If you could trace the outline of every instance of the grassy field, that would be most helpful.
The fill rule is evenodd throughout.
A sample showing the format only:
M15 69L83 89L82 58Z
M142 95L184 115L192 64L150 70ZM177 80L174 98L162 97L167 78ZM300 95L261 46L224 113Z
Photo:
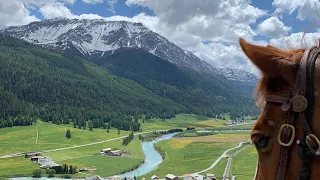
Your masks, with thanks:
M110 130L110 133L106 133L106 130L100 129L93 129L93 131L78 129L71 127L60 125L55 125L50 123L42 122L39 127L39 135L38 144L36 144L36 127L39 123L30 126L16 127L0 129L0 156L3 155L14 153L30 151L37 151L41 150L54 149L64 147L68 147L74 145L78 145L100 141L117 137L127 135L129 134L129 132L121 131L120 135L117 134L117 130L113 129ZM71 132L71 137L72 138L68 139L64 136L68 128Z
M11 177L12 175L19 176L28 176L32 175L32 171L40 167L35 164L28 159L26 159L22 157L13 157L15 158L4 159L0 159L0 177Z
M93 129L93 131L73 128L71 125L56 125L49 123L39 121L32 126L16 127L0 129L0 156L8 154L23 152L30 152L67 147L101 141L121 136L128 135L130 132L121 131L119 136L116 129L111 129L109 133L102 129ZM96 174L104 177L122 172L140 164L143 159L143 153L141 147L141 142L136 139L126 147L121 145L122 140L117 140L88 146L53 152L44 153L43 155L51 157L53 160L60 164L74 165L78 167L98 168L100 170L93 172L89 172L89 174ZM166 152L167 159L158 167L160 168L149 174L156 174L160 176L170 173L174 173L182 175L186 172L190 173L191 170L201 170L211 165L218 156L226 149L234 146L237 142L220 142L227 138L245 138L248 136L238 132L231 135L222 133L207 137L209 138L220 139L219 142L196 140L184 139L159 142L159 146ZM215 128L223 125L226 121L212 119L200 116L190 115L177 115L175 119L165 120L154 119L145 121L145 123L141 123L143 131L165 130L173 128L179 128L194 127L198 129L210 127ZM31 175L33 169L39 168L29 160L22 157L16 158L9 158L0 160L0 177L7 177L9 174L17 176L24 175ZM98 157L93 155L102 149L109 148L121 149L129 153L127 157ZM67 129L71 129L71 139L67 139L65 136ZM36 129L37 125L39 130L38 144L36 144ZM195 162L197 167L194 168Z
M193 173L204 169L210 166L225 150L235 146L237 143L223 142L225 143L219 142L206 142L178 139L162 141L156 145L165 151L165 159L162 164L160 164L158 168L152 172L141 176L142 179L144 177L149 179L152 175L156 175L163 178L166 174L171 173L179 176L188 173Z
M60 164L71 164L80 168L95 168L100 169L97 171L85 172L89 174L99 175L104 177L121 173L133 167L140 165L142 160L144 159L144 155L141 146L141 141L139 141L137 137L127 146L121 146L122 141L120 140L94 145L67 150L47 153L43 154L46 156L52 157L52 159ZM126 157L114 157L98 156L94 156L94 154L99 152L100 150L105 148L121 149L126 152Z
M106 130L100 129L93 129L93 131L78 129L62 125L56 125L49 123L37 121L37 123L31 126L27 126L7 128L0 129L0 156L3 155L22 152L29 152L67 147L95 142L130 134L129 132L121 131L120 135L117 134L117 130L111 128L110 133L106 133ZM40 167L29 160L22 157L17 157L13 158L0 159L0 177L6 177L9 175L19 176L24 175L31 175L33 170ZM99 152L102 148L109 147L120 148L122 140L118 140L105 143L67 150L63 151L51 152L50 157L61 160L64 159L68 159L81 156L84 156ZM140 141L133 141L131 146L121 148L123 149L128 151L131 147L136 150L128 152L135 157L135 164L139 164L143 157L142 149L138 146L141 145ZM67 129L70 129L71 133L71 139L66 139L65 134ZM36 128L39 124L39 133L38 144L36 144ZM131 162L132 158L126 158L125 162Z
M254 146L250 146L243 151L238 154L234 157L233 162L231 168L231 174L236 177L237 180L252 180L252 179L254 176L256 168L257 158L257 152Z
M199 128L210 127L214 127L223 126L224 123L228 121L224 120L219 120L212 118L202 117L204 116L190 115L183 114L179 115L176 115L176 117L171 119L156 119L146 120L143 124L141 119L140 122L142 126L143 131L161 130L165 129L176 128L195 127Z

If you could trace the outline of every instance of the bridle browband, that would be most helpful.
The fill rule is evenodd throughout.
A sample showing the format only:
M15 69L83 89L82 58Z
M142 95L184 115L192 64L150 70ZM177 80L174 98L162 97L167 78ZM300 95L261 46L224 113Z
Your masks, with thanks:
M276 177L276 180L285 180L287 162L288 160L289 148L292 144L295 138L295 122L298 117L301 121L304 132L303 137L296 142L299 146L299 155L303 162L300 170L299 179L304 179L308 180L310 178L309 165L309 156L320 156L320 140L313 134L311 130L313 110L314 100L314 71L315 63L320 53L320 49L319 46L306 50L300 62L295 78L295 82L289 95L267 94L264 101L281 104L281 109L287 112L285 123L280 126L278 137L278 141L281 146L280 155Z

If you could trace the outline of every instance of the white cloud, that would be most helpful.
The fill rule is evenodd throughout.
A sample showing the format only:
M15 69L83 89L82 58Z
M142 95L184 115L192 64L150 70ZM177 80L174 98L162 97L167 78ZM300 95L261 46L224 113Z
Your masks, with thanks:
M305 33L299 32L301 33L293 33L288 36L283 37L276 39L271 39L269 43L277 47L286 49L303 48L309 48L317 44L318 40L319 37L320 39L320 34L319 32L313 33Z
M107 2L110 7L111 8L106 9L109 11L113 13L114 15L116 13L115 6L117 4L117 0L108 0Z
M61 0L61 2L70 3L68 4L73 4L78 0Z
M55 18L58 17L73 18L74 15L71 12L68 8L61 3L59 2L55 2L57 3L53 3L47 4L41 7L39 10L44 17L44 18L49 19Z
M276 7L276 12L279 13L289 12L291 14L296 11L297 11L297 18L301 20L310 20L319 22L320 20L320 1L318 0L274 0L272 4Z
M103 0L81 0L85 3L90 4L97 4L102 3L105 1Z
M126 4L133 7L134 5L146 7L154 11L155 15L159 18L159 22L167 26L169 31L181 31L201 37L204 40L234 42L239 36L243 36L250 38L255 35L254 31L251 29L250 24L256 22L257 18L264 16L266 12L260 9L251 6L247 0L235 0L231 1L219 0L186 0L182 1L170 0L127 0Z
M257 31L260 35L264 35L273 38L279 38L288 35L288 32L293 28L284 25L284 23L274 16L271 17L265 20L258 25Z
M23 3L22 4L20 0L1 0L0 3L0 25L8 25L6 26L15 25L21 25L29 23L33 21L38 21L39 19L32 15L31 15L29 11Z

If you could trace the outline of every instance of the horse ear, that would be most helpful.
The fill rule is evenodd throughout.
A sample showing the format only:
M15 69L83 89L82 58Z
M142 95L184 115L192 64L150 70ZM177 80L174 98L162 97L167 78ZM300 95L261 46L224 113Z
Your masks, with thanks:
M292 67L297 64L296 63L293 59L295 53L290 51L283 51L275 47L268 45L270 46L260 46L251 44L245 41L244 39L240 38L239 41L241 47L244 52L247 56L264 74L283 75L288 68Z

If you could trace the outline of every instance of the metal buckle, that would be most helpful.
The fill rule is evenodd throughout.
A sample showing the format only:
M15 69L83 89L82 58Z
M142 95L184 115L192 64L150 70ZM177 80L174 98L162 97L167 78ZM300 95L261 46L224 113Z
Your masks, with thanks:
M316 149L313 149L310 143L308 142L311 141L313 138L314 140L318 146L318 149L315 151L320 151L320 142L318 138L313 134L308 134L310 135L307 135L305 139L306 143L309 148L314 150Z
M292 144L295 137L295 130L294 126L293 126L289 124L282 124L279 131L278 136L278 141L280 145L288 147L292 145L290 144ZM287 143L282 142L281 138L282 132L285 127L291 128L292 132L290 141Z

